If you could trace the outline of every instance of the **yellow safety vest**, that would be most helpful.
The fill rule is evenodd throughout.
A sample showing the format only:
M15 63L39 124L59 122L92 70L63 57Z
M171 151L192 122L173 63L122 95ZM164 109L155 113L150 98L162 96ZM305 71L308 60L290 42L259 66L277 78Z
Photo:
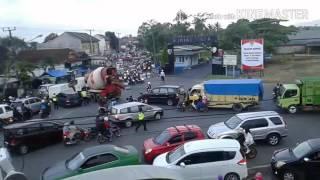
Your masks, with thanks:
M57 101L57 97L55 95L52 99L53 102L56 102Z
M87 92L85 91L81 91L81 96L83 97L87 97Z
M144 116L145 118L144 113L140 112L138 115L138 120L140 121L144 120Z

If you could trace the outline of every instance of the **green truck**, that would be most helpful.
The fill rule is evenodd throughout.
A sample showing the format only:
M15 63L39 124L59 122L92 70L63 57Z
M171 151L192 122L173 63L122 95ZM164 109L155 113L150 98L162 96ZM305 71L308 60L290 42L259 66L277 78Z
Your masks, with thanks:
M296 84L283 84L280 88L280 94L277 100L277 105L281 108L286 110L290 113L294 114L295 113L299 110L310 111L316 110L320 110L320 77L312 77L308 78L304 78L299 80L297 80Z

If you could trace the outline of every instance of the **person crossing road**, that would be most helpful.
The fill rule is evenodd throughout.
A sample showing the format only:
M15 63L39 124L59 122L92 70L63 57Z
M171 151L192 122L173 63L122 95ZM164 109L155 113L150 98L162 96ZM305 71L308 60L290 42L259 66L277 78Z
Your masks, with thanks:
M145 116L142 110L142 108L140 108L139 111L138 116L138 120L137 125L135 131L137 132L141 125L145 126L144 127L144 131L147 131L146 122L145 120Z

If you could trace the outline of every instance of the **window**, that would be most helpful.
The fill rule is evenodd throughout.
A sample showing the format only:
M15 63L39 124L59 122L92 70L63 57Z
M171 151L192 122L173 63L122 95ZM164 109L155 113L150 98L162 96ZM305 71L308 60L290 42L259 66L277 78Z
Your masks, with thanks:
M270 118L270 122L271 120L274 125L279 125L283 124L280 118L278 117L270 117L269 120Z
M177 135L179 136L172 137L169 141L170 144L180 143L182 140L182 136L181 135Z
M139 111L139 107L137 106L133 106L131 107L130 108L130 113L138 113Z
M8 106L6 106L4 107L6 112L12 111L12 109Z
M41 102L41 99L37 98L33 99L36 101L34 102Z
M104 155L100 155L92 157L85 162L82 166L82 168L87 169L85 168L89 168L111 162L117 160L117 157L111 154L102 154Z
M168 92L167 88L160 88L160 93L163 94L167 94Z
M157 144L162 145L169 140L170 136L170 133L166 130L164 131L159 135L155 138L152 140Z
M44 129L53 129L57 127L58 127L58 125L53 123L41 123L41 127Z
M284 95L284 98L288 98L293 97L297 95L297 90L287 90Z
M40 128L40 124L38 123L36 124L32 124L24 128L27 128L22 130L27 130L28 133L32 133L39 132Z
M157 88L155 89L154 90L153 88L152 93L156 94L160 92L158 91L161 89Z
M245 122L240 126L245 129L251 129L256 128L267 127L268 125L268 121L267 123L266 119L262 118L264 119L259 119L249 120Z
M231 129L235 129L242 121L241 119L236 116L234 116L232 117L223 123L227 126L227 127Z
M140 105L142 106L139 106L140 109L141 107L143 111L147 111L152 110L152 107L144 105Z
M197 137L195 133L193 132L188 132L184 133L184 140L186 141L194 139Z
M29 101L30 100L26 100L25 99L24 104L28 105L29 103L30 105Z
M124 114L128 113L128 108L124 108L120 110L120 114ZM113 113L111 114L117 114L115 113L111 112ZM115 111L116 113L116 108Z
M36 102L35 99L29 99L29 103L32 104Z
M292 151L293 153L297 158L298 159L302 158L303 157L309 153L310 153L310 152L312 149L309 144L308 142L304 142L298 145L294 148L293 149Z
M168 88L168 93L176 93L176 89L172 88Z
M212 152L204 152L192 154L182 159L178 164L179 164L182 162L183 162L187 165L198 164L202 163L206 163L222 161L230 160L234 158L236 154L236 152L234 151L216 151Z
M4 113L3 108L0 108L0 114L3 114Z

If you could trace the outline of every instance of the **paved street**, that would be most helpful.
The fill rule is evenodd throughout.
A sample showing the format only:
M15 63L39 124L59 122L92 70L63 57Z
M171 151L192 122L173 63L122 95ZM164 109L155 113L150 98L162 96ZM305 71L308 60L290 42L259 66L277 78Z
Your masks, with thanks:
M227 119L233 114L233 110L225 110L217 109L211 110L207 113L202 113L180 112L167 106L160 106L166 109L164 119L147 123L148 129L147 133L142 131L135 133L133 128L122 129L122 136L118 138L114 138L113 144L118 145L126 145L130 144L141 150L142 144L145 139L155 136L165 128L176 125L189 124L198 124L203 130L206 133L210 125ZM272 147L263 143L257 143L258 155L256 159L250 160L249 165L250 168L265 167L269 163L273 150L295 145L297 142L312 138L318 137L320 124L319 113L302 113L295 115L284 114L283 115L288 124L289 132L289 137L285 138L278 146ZM54 145L38 150L32 152L24 156L13 155L14 166L19 170L21 169L27 176L31 180L38 179L42 170L47 167L59 161L63 160L86 147L99 144L94 140L88 143L83 142L78 146L65 147L62 143ZM166 84L175 84L182 85L187 89L193 85L202 81L211 71L211 65L203 65L177 76L168 76L166 80ZM92 103L89 106L66 109L61 109L53 113L50 118L63 118L95 115L97 111L97 105ZM144 90L144 85L132 86L131 90L126 90L123 95L123 100L131 94L135 97ZM262 101L262 106L256 108L250 109L250 111L269 110L277 110L273 101ZM74 119L77 124L84 123L82 124L94 123L94 118ZM270 99L272 86L271 84L265 84L265 99ZM151 83L154 87L162 83L158 79L152 79ZM183 117L186 116L196 116L200 115L199 117ZM211 116L201 116L201 115L213 115Z

